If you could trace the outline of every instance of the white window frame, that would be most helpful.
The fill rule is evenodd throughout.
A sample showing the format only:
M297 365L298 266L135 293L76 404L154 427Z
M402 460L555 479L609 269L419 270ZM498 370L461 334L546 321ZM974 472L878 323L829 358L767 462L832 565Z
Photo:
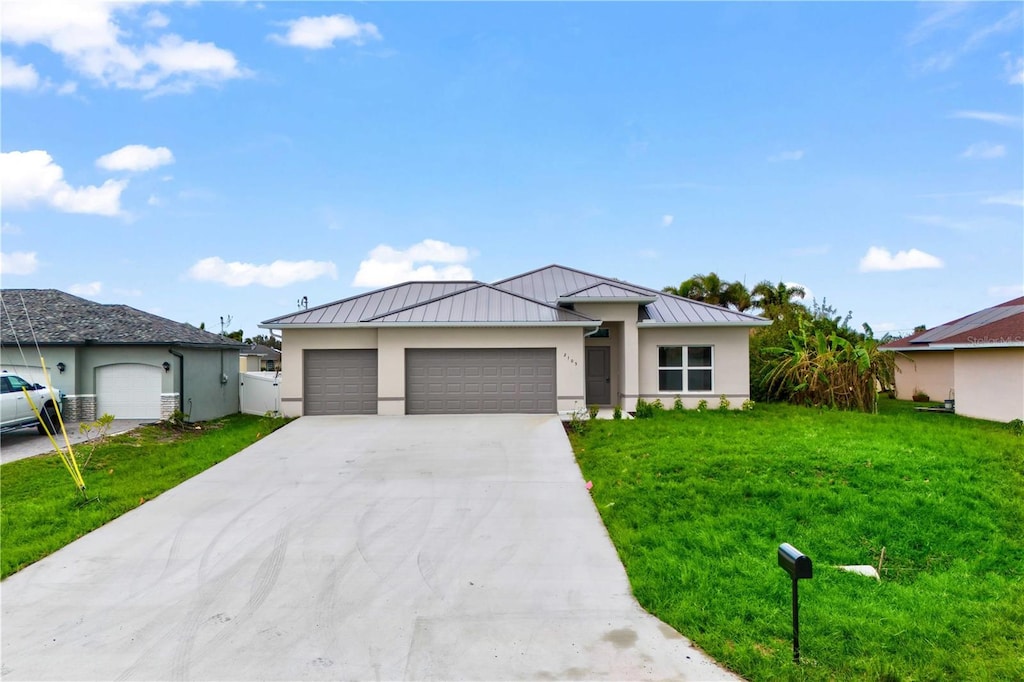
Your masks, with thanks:
M669 395L684 394L715 394L715 349L713 344L696 344L686 345L664 344L658 346L658 392ZM706 390L690 390L689 385L689 373L691 369L709 371L711 376L711 387ZM711 356L711 362L709 366L700 366L690 367L688 353L689 348L706 348L710 350ZM682 388L679 390L661 389L661 371L678 371L682 373ZM682 356L682 366L676 367L662 366L660 359L664 348L680 349Z

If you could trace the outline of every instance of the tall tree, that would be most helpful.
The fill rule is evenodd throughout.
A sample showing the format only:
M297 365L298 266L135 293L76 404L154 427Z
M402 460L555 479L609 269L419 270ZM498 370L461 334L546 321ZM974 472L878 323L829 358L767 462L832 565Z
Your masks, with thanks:
M667 286L661 291L725 308L731 307L739 311L743 311L749 308L751 304L750 293L742 283L738 281L730 282L722 280L714 271L705 275L697 274L682 282L678 287Z
M779 319L792 312L793 306L798 304L794 299L803 299L806 294L805 288L798 286L791 286L781 281L774 285L769 280L763 280L751 289L752 306L761 310L764 316L773 319Z
M280 350L281 350L281 340L278 338L271 335L266 335L258 334L244 339L244 343L262 345Z

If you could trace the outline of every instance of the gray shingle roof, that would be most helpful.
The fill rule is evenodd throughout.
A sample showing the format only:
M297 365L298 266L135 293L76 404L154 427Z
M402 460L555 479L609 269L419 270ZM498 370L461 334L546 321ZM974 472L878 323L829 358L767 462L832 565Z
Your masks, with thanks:
M559 306L559 302L615 300L637 302L639 318L645 326L668 325L723 325L756 326L770 324L769 320L656 291L649 288L556 265L552 265L488 285L480 282L409 282L263 321L260 326L266 328L297 326L327 326L409 324L540 324L581 323L595 320L565 307Z
M245 347L240 349L240 355L247 356L254 356L275 358L282 353L277 349L260 344L246 344Z
M126 344L162 344L239 349L244 345L231 339L124 305L96 303L55 289L0 289L0 337L4 345L34 345L33 337L41 345Z

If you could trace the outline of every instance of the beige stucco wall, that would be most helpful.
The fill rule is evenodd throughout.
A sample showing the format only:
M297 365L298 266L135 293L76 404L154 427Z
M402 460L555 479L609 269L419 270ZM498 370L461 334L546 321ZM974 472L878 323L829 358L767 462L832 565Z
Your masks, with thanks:
M895 378L897 397L904 400L911 400L916 390L923 391L932 401L944 401L954 386L954 362L953 351L922 351L903 353L897 356L896 362L898 370Z
M693 392L679 394L687 408L695 408L701 399L707 400L710 407L717 407L719 397L724 394L730 402L733 409L739 409L743 401L749 399L749 327L661 328L644 329L641 324L639 336L639 376L640 396L647 400L660 399L669 408L676 397L677 392L660 392L658 386L658 347L668 345L709 345L713 347L713 390L709 392Z
M556 356L556 384L558 411L570 411L584 403L584 376L583 329L579 327L554 328L536 327L496 328L434 328L395 327L341 330L283 329L283 363L288 369L281 374L282 412L288 416L300 416L302 412L303 351L307 349L347 349L378 348L378 413L384 415L405 414L405 350L409 348L554 348Z
M954 358L955 404L956 414L995 421L1006 422L1016 419L1024 419L1024 348L983 348L979 349L959 349L952 352Z
M639 372L638 359L639 349L638 326L638 303L633 303L597 302L597 303L575 303L575 311L593 318L603 320L613 331L609 340L612 347L612 402L632 411L639 391ZM605 341L595 339L594 343Z

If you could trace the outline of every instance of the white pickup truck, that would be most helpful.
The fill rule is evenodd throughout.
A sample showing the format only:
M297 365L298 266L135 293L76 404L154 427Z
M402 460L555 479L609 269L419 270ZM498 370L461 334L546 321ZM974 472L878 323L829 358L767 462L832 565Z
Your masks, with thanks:
M33 410L23 388L27 389L28 394L45 422L50 433L56 433L59 429L58 415L59 405L54 403L53 396L59 401L64 397L56 390L52 395L49 389L39 384L34 384L4 370L0 374L0 433L23 427L35 426L40 434L45 434L44 426Z

